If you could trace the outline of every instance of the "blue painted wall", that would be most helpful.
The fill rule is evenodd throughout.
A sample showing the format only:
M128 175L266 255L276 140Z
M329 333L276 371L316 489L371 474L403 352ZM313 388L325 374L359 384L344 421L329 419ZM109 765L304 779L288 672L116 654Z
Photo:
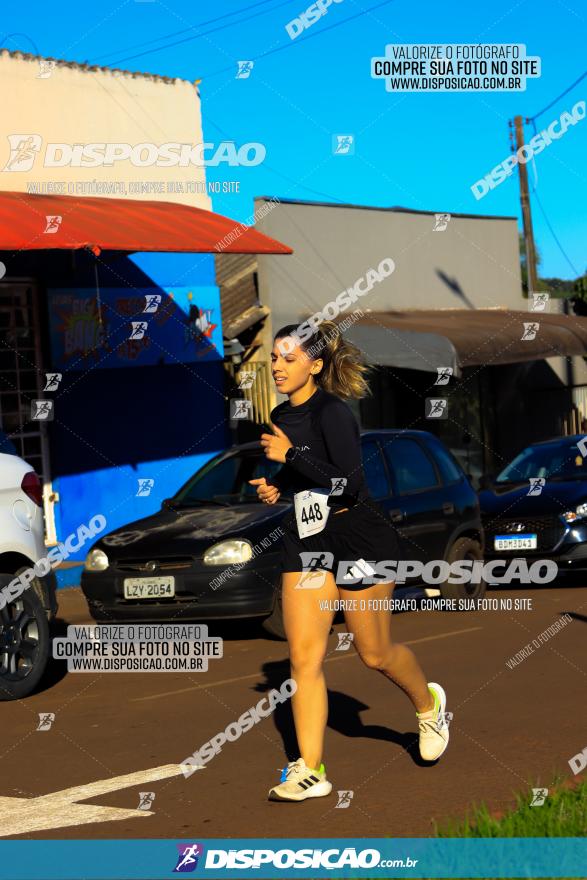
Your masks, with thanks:
M159 510L162 500L172 495L191 475L217 453L231 444L227 426L219 292L214 283L213 255L188 254L144 254L129 256L104 252L96 259L90 252L28 254L22 274L38 277L41 287L43 349L46 368L63 373L58 391L43 394L54 399L54 419L49 425L53 487L60 497L55 509L58 540L63 540L98 513L105 515L108 531ZM97 268L103 325L109 328L110 352L105 345L97 352L77 352L65 358L63 326L72 318L73 300L86 301L96 287ZM131 359L119 356L118 345L127 338L130 322L147 316L116 311L126 289L129 300L142 304L145 292L161 294L163 307L172 291L175 309L175 320L157 323L157 315L148 315L151 346ZM207 341L189 336L203 303L215 327ZM79 561L80 567L57 570L59 586L78 583L87 546L69 559ZM142 478L155 481L148 495L136 495ZM18 277L19 265L12 254L11 274Z

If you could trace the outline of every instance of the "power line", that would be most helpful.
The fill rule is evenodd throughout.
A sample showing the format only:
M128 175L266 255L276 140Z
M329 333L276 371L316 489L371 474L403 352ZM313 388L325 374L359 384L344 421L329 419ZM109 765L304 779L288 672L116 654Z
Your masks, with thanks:
M290 3L293 0L283 0L283 2L277 4L268 9L264 9L236 21L227 23L203 32L175 41L171 43L129 56L124 57L115 61L109 62L108 66L118 65L124 62L168 49L184 43L189 42L194 40L239 24L243 23L272 11Z
M291 47L293 45L299 45L306 42L314 37L320 36L327 32L343 25L366 14L368 14L384 6L388 5L394 0L384 0L381 3L360 12L341 21L336 22L329 26L322 28L300 40L296 40L267 51L250 59L255 61ZM209 78L233 69L233 65L213 72L202 77L203 78Z
M329 195L306 186L298 180L292 178L264 162L264 168L281 177L288 182L304 189L307 191L326 199L344 204L344 200ZM225 137L229 140L231 140L230 135L226 132L206 114L202 114L203 122L207 120L211 124Z
M533 186L533 196L536 200L538 204L548 228L552 235L559 249L574 273L575 277L579 277L580 273L575 267L565 251L556 235L539 198L535 188Z
M532 122L549 109L561 98L565 96L569 92L580 82L587 76L587 70L581 76L559 95L545 107L533 116L528 118L528 122Z
M262 10L236 22L232 22L193 36L184 38L175 42L140 53L110 62L109 66L115 65L182 44L232 26L257 17L287 4L292 0L285 0L268 10ZM292 41L260 54L249 60L258 60L280 51L305 42L312 38L323 34L391 3L394 0L383 0L383 2L330 25L300 40ZM232 65L206 75L208 78L234 69L234 65Z
M95 61L121 53L123 51L128 51L150 45L179 35L195 29L203 27L250 10L260 6L265 5L274 0L258 0L260 1L242 9L238 9L212 19L207 20L183 29L163 35L157 38L128 46L122 49L91 58L90 61ZM232 22L233 25L241 22ZM227 27L231 26L230 23Z
M13 37L18 36L24 37L30 42L34 49L36 55L40 56L40 53L37 47L35 42L27 34L18 32L14 32L6 35L0 42L0 45L2 45L9 39Z

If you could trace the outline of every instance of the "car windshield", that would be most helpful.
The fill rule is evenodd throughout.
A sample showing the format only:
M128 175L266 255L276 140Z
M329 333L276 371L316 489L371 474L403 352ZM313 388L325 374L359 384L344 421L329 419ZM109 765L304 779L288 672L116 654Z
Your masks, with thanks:
M561 445L550 445L530 447L522 451L495 479L496 483L524 482L532 478L544 478L550 481L578 480L587 478L587 459L576 444L571 445L567 444Z
M173 498L173 505L178 506L193 506L208 502L227 504L249 503L258 499L256 487L249 485L248 481L261 477L269 479L279 471L283 465L269 460L262 454L253 452L236 454L220 461L211 461L195 474L191 481Z

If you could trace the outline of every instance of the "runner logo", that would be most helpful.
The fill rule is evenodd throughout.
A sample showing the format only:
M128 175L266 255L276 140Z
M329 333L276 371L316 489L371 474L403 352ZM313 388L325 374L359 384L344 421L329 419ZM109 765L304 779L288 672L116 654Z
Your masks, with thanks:
M347 484L347 478L331 478L332 488L330 494L334 496L338 495L342 495Z
M537 496L541 494L546 482L545 478L529 478L530 486L526 496Z
M37 134L28 135L18 134L8 135L10 150L10 155L3 171L31 171L37 154L40 151L42 143L42 137Z
M352 790L347 791L337 791L338 801L334 808L347 808L350 806L354 793Z
M254 66L254 61L237 61L238 68L237 73L235 78L240 78L244 79L249 78L251 73Z
M439 713L438 723L442 727L448 728L454 716L454 713L445 711L444 713Z
M46 731L51 729L52 724L55 719L55 713L39 713L39 723L36 729L38 731Z
M545 292L538 293L532 293L532 298L529 302L530 307L530 311L536 312L543 311L547 311L550 297L549 293Z
M354 147L354 135L340 135L337 134L333 135L332 148L333 155L354 155L355 150Z
M57 390L62 378L62 373L46 373L46 384L43 390L46 391L52 391Z
M44 230L44 234L55 234L59 229L61 225L62 221L62 215L46 215L46 227Z
M426 412L425 414L426 418L445 419L448 417L447 407L448 399L438 399L426 398L425 402L426 406Z
M56 61L47 59L39 59L39 72L36 78L44 79L49 78L56 67Z
M437 385L446 385L449 383L450 379L453 374L453 367L437 367L437 377L434 384Z
M54 416L53 409L54 402L51 400L33 400L31 403L31 420L41 420L46 421L53 420Z
M150 495L151 490L154 486L154 479L150 478L146 478L142 479L138 478L138 490L135 497L145 497Z
M545 802L546 798L548 795L548 788L532 788L533 795L529 806L542 806Z
M299 553L302 565L302 570L305 571L318 568L332 570L334 559L334 553L327 551L322 552L310 551L304 551Z
M139 802L138 809L143 810L149 810L154 802L155 796L155 792L139 792Z
M239 390L247 390L251 388L254 382L256 374L256 370L251 370L243 372L240 376L240 380L238 386Z
M139 340L143 338L148 327L148 323L144 321L138 322L131 322L132 329L130 335L127 339L135 340Z
M531 341L535 339L540 326L539 323L532 322L532 323L523 323L524 330L520 341Z
M201 844L176 844L179 853L177 863L172 872L193 872L197 866L199 858L203 855L203 848Z
M435 224L432 231L444 231L446 230L451 219L451 215L447 213L442 214L435 214Z
M350 632L344 632L342 633L337 633L338 641L337 646L335 650L345 651L349 650L352 642L354 638L354 633Z
M238 399L230 399L230 420L236 420L249 419L252 412L252 400Z
M146 304L143 312L153 313L157 311L162 299L161 295L155 294L151 295L145 295Z

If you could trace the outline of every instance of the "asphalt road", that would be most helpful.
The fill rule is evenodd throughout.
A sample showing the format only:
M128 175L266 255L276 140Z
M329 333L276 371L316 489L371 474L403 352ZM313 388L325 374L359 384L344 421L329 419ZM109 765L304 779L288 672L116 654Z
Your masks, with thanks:
M336 624L325 666L330 700L325 762L335 791L327 798L295 804L268 802L265 795L287 760L297 757L291 738L291 712L288 701L234 742L227 742L220 753L186 780L176 766L289 676L286 643L271 639L249 622L210 625L210 634L224 638L224 658L210 662L208 673L66 673L64 662L52 661L41 690L25 700L1 704L2 744L0 755L0 836L19 839L132 838L326 837L431 836L434 821L462 817L473 804L483 801L496 811L514 804L514 793L549 783L555 770L573 778L568 761L587 746L585 706L587 587L568 585L552 589L489 591L488 597L532 598L532 611L402 612L392 615L393 638L413 646L428 678L444 684L452 717L450 746L438 763L424 766L418 756L416 719L410 701L393 683L364 666L354 651L336 651L336 632L345 631L344 623ZM92 622L79 590L60 591L60 631L69 623ZM512 669L505 663L566 612L573 620ZM337 789L354 792L349 808L337 808ZM39 712L56 714L50 729L37 731ZM150 810L138 809L139 792L155 792Z

